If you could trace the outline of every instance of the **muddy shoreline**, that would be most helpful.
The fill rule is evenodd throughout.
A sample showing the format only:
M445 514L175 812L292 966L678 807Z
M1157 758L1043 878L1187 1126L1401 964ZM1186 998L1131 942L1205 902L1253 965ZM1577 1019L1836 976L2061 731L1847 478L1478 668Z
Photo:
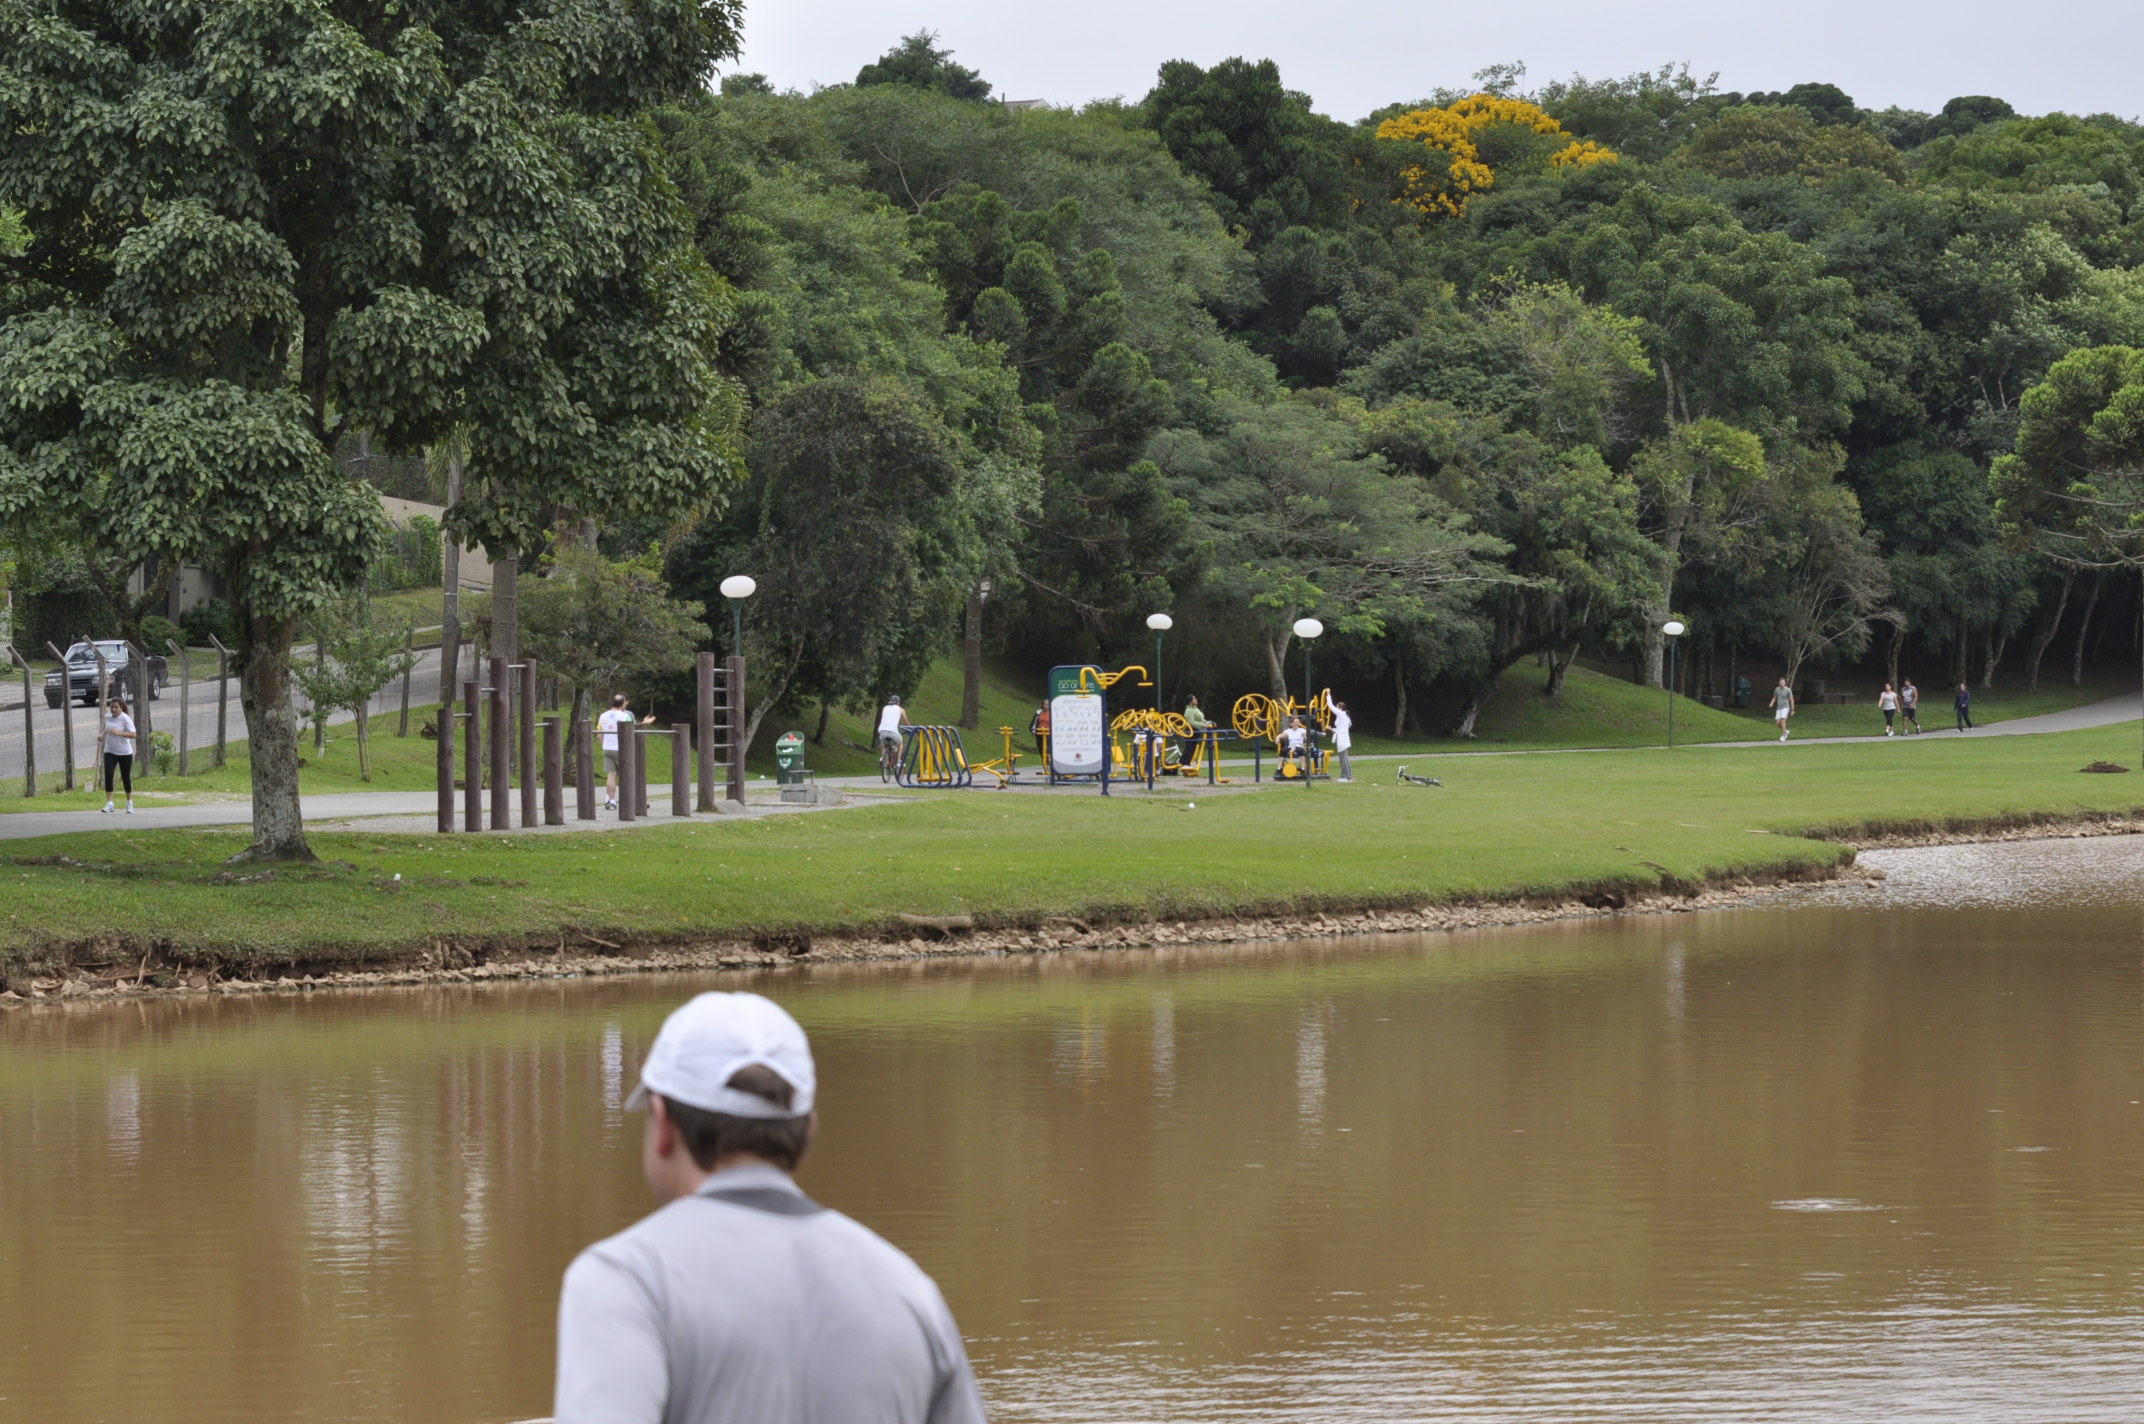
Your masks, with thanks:
M1849 844L1852 853L1833 866L1726 876L1699 885L1667 881L1655 888L1605 890L1558 897L1519 896L1397 907L1111 923L1058 916L1026 928L969 927L961 921L916 917L899 932L709 938L686 943L615 943L568 931L550 948L471 945L443 939L394 957L375 957L346 967L294 964L260 979L193 964L159 962L152 951L135 960L87 961L18 974L0 994L0 1006L202 994L302 993L339 988L524 981L653 973L938 959L1094 949L1133 949L1502 927L1621 915L1683 913L1748 905L1814 885L1856 882L1880 887L1885 873L1856 865L1859 850L2144 834L2144 819L2101 815L2073 819L2035 814L1964 825L1865 827L1853 833L1813 832L1811 837Z

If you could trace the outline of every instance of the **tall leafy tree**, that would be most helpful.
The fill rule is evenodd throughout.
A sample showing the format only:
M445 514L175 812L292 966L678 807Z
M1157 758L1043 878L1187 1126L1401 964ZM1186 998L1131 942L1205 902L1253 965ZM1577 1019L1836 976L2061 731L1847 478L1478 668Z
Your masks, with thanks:
M875 62L863 66L854 81L860 88L876 85L900 85L934 91L959 100L979 101L989 99L993 87L978 72L954 61L951 51L939 44L937 33L923 29L907 36Z
M701 259L642 112L695 90L737 44L735 0L641 6L405 6L388 2L12 0L0 8L0 204L23 211L30 245L9 272L33 292L0 332L0 519L61 519L116 547L219 567L234 602L253 777L254 857L309 858L298 805L290 658L293 630L340 585L355 581L382 533L377 499L340 472L331 455L345 431L367 430L386 451L417 450L459 424L467 430L466 483L451 524L504 560L536 545L558 515L642 515L708 503L731 472L735 403L710 362L728 296Z

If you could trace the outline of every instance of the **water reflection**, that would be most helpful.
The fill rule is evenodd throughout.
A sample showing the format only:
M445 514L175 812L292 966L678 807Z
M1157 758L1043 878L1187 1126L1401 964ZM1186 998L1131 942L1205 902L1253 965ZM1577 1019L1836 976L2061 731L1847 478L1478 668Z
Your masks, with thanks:
M1886 858L1886 889L1825 892L1760 910L1416 939L818 971L764 978L816 1036L826 1137L806 1183L907 1246L947 1286L1001 1420L2082 1419L2133 1417L2144 1378L2144 1000L2139 1000L2144 842L2095 841ZM45 1421L507 1421L545 1409L557 1275L574 1250L641 1212L636 1119L618 1105L661 1017L700 982L677 980L84 1007L0 1017L0 1418Z

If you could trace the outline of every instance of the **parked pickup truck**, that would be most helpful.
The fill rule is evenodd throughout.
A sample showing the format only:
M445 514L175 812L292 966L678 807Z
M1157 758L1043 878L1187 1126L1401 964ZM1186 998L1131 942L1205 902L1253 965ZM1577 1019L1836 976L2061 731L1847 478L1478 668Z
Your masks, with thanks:
M102 640L95 642L79 642L68 648L64 677L58 669L45 675L44 693L48 707L59 708L71 692L73 699L86 705L96 705L99 688L98 652L103 654L105 671L114 695L133 699L136 694L136 673L127 642L119 640ZM158 700L168 679L168 659L150 654L146 659L146 689L149 699Z

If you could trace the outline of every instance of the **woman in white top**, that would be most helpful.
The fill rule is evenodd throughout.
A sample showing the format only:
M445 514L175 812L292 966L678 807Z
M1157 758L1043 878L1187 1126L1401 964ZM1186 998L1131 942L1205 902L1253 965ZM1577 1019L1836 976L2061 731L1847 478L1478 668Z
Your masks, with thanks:
M1333 710L1332 723L1333 747L1339 759L1339 780L1343 782L1353 782L1350 758L1352 720L1345 703L1336 701L1331 704Z
M132 814L134 810L131 793L131 769L134 759L137 729L124 700L115 697L107 703L102 722L104 780L108 800L102 812L111 813L115 809L112 797L115 769L124 787L126 798L125 813Z
M1884 736L1889 737L1894 735L1896 712L1900 703L1891 683L1886 681L1877 701L1885 722Z

